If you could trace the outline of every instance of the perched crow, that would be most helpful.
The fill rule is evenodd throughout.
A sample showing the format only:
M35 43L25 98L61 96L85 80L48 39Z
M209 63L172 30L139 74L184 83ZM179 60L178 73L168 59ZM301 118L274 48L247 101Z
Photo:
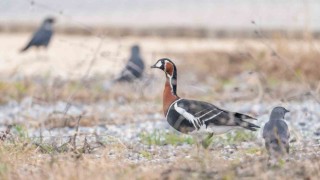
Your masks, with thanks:
M114 81L123 82L130 82L136 79L141 78L144 70L144 64L143 60L140 55L140 49L138 45L134 45L131 49L131 56L124 69L121 73L120 76Z
M31 47L33 46L38 47L42 46L47 47L50 41L51 37L53 33L53 28L52 26L55 20L52 18L46 18L43 22L40 28L34 33L32 38L28 44L22 49L21 48L21 52L23 52L27 50Z
M281 155L287 153L289 153L289 143L290 133L288 129L288 127L285 121L283 120L286 113L290 111L282 107L276 107L272 110L269 121L265 124L263 131L263 137L265 140L265 144L266 148L268 151L269 155Z

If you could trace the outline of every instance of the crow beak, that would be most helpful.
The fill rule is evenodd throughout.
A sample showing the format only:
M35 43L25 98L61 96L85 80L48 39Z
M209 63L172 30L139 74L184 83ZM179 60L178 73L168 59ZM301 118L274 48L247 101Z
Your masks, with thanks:
M289 110L285 109L285 113L291 112Z

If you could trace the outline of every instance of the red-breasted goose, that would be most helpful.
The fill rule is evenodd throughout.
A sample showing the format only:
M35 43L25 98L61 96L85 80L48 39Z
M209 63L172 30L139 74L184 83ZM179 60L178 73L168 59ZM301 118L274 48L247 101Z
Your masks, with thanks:
M256 131L259 126L243 120L246 119L256 119L252 117L244 114L234 112L230 112L217 107L215 105L205 102L180 98L177 94L177 69L175 65L171 60L167 58L163 58L158 60L151 68L156 68L160 69L164 71L166 76L166 80L163 95L163 111L166 118L168 122L172 127L178 131L186 134L199 133L220 134L225 133L233 129L240 128L244 128L252 131Z

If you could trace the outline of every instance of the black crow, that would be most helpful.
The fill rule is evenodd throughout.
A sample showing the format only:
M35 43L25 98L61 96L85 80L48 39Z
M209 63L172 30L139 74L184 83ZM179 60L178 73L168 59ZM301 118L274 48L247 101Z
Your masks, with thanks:
M50 17L51 18L46 18L43 22L41 26L33 35L33 36L28 44L22 49L21 48L21 52L23 52L27 50L32 46L39 47L44 46L42 47L47 47L53 34L53 26L52 26L55 21L54 19Z
M130 82L134 80L142 77L144 69L144 64L143 60L140 55L140 48L138 45L134 45L131 49L131 56L128 61L125 67L122 71L120 75L115 81L122 82Z

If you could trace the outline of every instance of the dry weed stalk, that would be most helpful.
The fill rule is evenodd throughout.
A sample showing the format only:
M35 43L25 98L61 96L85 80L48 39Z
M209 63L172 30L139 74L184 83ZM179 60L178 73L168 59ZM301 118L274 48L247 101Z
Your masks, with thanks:
M287 63L288 61L288 59L283 56L280 55L269 43L265 41L265 38L261 30L258 26L253 20L252 23L253 24L258 28L255 32L255 34L259 37L261 42L271 51L273 57L275 57L283 63L288 71L290 71L304 86L313 98L319 105L320 103L320 101L314 91L311 89L310 84L307 83L303 78L299 76L295 70Z
M11 132L12 125L7 126L7 129L3 132L1 132L0 139L1 141L5 141L10 134L11 136L10 130Z
M75 134L74 135L71 144L72 142L73 150L76 151L77 150L76 145L76 139L79 132L79 127L80 121L82 117L82 116L81 114L78 118L77 125L76 124Z

